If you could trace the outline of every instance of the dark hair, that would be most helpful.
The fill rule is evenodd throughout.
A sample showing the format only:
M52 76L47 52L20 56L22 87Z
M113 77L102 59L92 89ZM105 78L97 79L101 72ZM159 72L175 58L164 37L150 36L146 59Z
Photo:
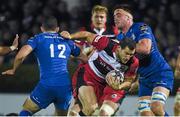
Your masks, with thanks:
M131 50L135 49L136 47L136 43L133 39L125 37L120 41L120 45L123 50L126 46L127 47Z
M44 16L42 23L42 27L46 30L56 30L54 29L58 27L58 23L57 19L53 16L46 16L45 18Z
M128 4L118 4L120 5L116 5L113 9L113 14L115 10L118 9L122 9L132 14L132 9L130 5Z

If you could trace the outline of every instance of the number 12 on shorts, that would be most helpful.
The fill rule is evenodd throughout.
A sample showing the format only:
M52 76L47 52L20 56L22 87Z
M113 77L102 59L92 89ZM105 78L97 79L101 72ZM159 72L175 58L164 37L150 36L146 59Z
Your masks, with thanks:
M66 46L62 44L58 44L60 45L57 45L58 50L60 50L59 53L58 58L66 58L66 56L64 55L66 48ZM50 44L50 48L49 46L50 50L50 54L51 58L54 58L55 57L55 53L54 52L55 48L54 44Z

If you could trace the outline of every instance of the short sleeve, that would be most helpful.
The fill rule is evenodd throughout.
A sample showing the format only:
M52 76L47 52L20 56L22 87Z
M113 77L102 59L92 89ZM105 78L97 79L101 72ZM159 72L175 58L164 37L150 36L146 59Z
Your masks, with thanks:
M108 37L104 36L98 36L100 35L96 36L92 43L93 46L97 48L96 49L100 51L101 50L105 49L107 46L109 42L109 41Z
M33 37L29 39L28 38L27 45L30 45L34 50L37 46L37 38Z
M152 40L153 36L151 28L146 24L142 23L143 24L138 25L136 29L136 33L137 41L138 41L145 38Z
M76 45L72 40L69 40L68 42L71 49L71 55L75 56L79 56L80 52L80 48L77 46Z

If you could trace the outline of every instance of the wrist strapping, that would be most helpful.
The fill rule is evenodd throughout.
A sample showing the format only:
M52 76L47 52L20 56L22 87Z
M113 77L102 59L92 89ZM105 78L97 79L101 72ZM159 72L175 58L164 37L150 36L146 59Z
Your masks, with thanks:
M11 51L17 50L16 49L16 47L14 46L10 46Z

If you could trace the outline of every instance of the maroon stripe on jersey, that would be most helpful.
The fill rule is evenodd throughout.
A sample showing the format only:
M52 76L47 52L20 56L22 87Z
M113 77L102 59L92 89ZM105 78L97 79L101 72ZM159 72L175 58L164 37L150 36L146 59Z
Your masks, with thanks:
M99 57L95 60L93 62L95 66L101 74L106 75L109 71L113 70L113 67L106 62L99 56L97 56Z

